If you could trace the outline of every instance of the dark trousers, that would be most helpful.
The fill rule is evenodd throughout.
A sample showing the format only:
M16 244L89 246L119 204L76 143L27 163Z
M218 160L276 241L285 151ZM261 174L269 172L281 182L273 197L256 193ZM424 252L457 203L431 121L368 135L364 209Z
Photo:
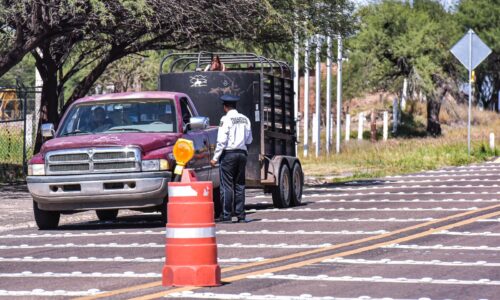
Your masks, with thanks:
M234 216L238 217L238 219L245 219L245 213L244 207L245 203L245 171L247 159L246 151L224 151L220 160L220 178L221 188L220 188L222 207L223 210L221 218L226 219L231 219L233 210L234 210Z

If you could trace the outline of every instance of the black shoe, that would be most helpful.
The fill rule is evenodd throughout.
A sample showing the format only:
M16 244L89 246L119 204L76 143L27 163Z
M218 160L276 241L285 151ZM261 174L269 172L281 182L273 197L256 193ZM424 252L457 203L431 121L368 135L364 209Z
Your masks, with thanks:
M217 223L232 223L232 219L230 218L216 218L215 221Z
M238 218L237 222L240 223L246 223L250 222L250 221L244 218Z

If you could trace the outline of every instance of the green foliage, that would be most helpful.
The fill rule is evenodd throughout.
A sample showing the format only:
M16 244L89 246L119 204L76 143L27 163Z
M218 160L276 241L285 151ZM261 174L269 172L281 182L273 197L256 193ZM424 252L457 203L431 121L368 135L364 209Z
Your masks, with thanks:
M400 1L386 0L378 4L372 4L360 9L358 16L360 20L360 32L347 42L352 52L351 58L355 67L353 76L358 76L366 78L364 82L359 82L359 89L381 89L394 92L399 92L404 78L410 78L410 91L422 91L427 94L433 93L436 88L436 78L448 78L453 65L452 58L448 50L458 35L457 27L451 15L442 8L439 3L429 0L414 0L414 9Z

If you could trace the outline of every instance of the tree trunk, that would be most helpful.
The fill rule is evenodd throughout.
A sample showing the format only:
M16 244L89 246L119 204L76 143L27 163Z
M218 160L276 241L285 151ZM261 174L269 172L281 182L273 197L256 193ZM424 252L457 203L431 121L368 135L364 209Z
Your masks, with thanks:
M57 127L59 119L58 110L58 88L57 67L51 60L50 56L48 54L42 58L43 61L44 71L40 72L43 82L41 95L40 114L38 128L41 128L41 124L48 123L53 123L56 129ZM41 130L38 130L36 137L34 152L35 153L39 152L43 141L42 142Z
M428 97L427 102L427 131L430 135L434 136L438 136L441 135L441 128L439 119L439 115L441 107L442 102L441 101L441 97L437 97L434 95Z

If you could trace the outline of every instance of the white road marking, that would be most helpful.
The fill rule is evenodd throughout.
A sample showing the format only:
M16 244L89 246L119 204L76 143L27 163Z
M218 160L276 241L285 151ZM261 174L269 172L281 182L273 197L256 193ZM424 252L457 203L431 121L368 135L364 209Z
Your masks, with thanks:
M393 178L432 178L453 177L468 177L485 176L483 177L490 176L496 176L499 174L495 173L474 173L470 174L444 174L440 175L432 174L419 174L399 175L395 175L383 177L384 178L392 179Z
M75 297L84 296L91 296L107 292L105 291L101 291L98 289L90 289L86 291L72 291L60 290L48 291L41 289L34 289L31 291L24 291L2 290L0 288L0 296L22 297L31 296L45 296L43 297L56 296L58 297L63 296L71 296Z
M339 197L362 196L385 195L445 195L500 195L500 191L496 192L484 192L486 191L480 192L470 191L466 192L456 191L451 191L435 192L431 191L423 192L425 191L416 192L418 191L412 192L396 191L394 192L386 192L380 193L372 192L364 193L360 192L354 193L331 193L317 194L319 193L313 194L304 194L303 197L304 199L321 197L322 198Z
M434 279L429 277L421 278L385 278L380 276L366 277L354 277L350 276L332 277L327 275L307 276L303 276L292 274L279 275L279 274L268 273L266 274L249 276L248 278L255 279L273 279L286 280L309 281L322 281L345 282L355 282L398 283L407 283L430 284L441 284L464 285L500 285L500 281L496 281L488 279L470 280L448 279Z
M432 234L437 235L444 235L463 236L478 236L495 237L499 237L500 235L500 233L486 232L472 232L464 231L466 232L454 231L449 231L446 230Z
M310 200L310 202L315 203L376 203L417 203L415 202L424 203L441 203L439 202L448 203L465 203L469 202L482 203L493 203L500 202L500 199L466 199L462 198L458 199L453 199L449 198L443 199L428 199L422 200L417 198L409 199L364 199L357 198L353 199L343 199L333 200L329 199L325 200ZM265 204L272 204L270 202Z
M478 207L456 208L454 207L452 208L435 207L431 208L411 208L407 207L399 208L379 208L375 207L367 208L347 208L341 207L339 208L296 208L280 209L276 208L264 209L250 209L245 211L250 212L310 212L322 212L343 211L347 211L351 212L354 211L358 212L375 211L388 212L411 211L469 211L476 210Z
M356 259L334 258L332 259L327 259L321 262L324 263L329 263L352 264L372 264L395 265L425 265L448 266L462 266L467 267L471 266L484 267L500 267L500 263L489 263L485 261L468 262L456 261L448 261L434 260L430 261L408 260L394 260L388 259L374 260Z
M500 222L500 218L496 218L498 219L483 219L476 221L479 222Z
M62 262L128 262L151 263L160 263L165 261L165 258L142 258L144 257L128 258L121 257L105 258L89 257L85 258L73 257L58 258L42 257L36 257L26 256L28 257L16 258L6 258L0 257L0 262L33 262L37 263L46 262L51 262L55 263ZM262 261L266 259L262 257L257 257L255 258L231 258L223 259L219 258L217 262L224 263L242 263Z
M178 293L173 293L164 297L167 298L186 298L209 299L214 299L247 300L409 300L411 299L389 298L388 297L380 298L372 297L368 296L364 296L353 298L354 297L345 298L341 297L325 296L313 296L309 294L304 294L296 296L288 295L283 296L281 295L275 295L269 294L261 295L257 295L249 293L231 294L225 294L206 292L208 293L196 293L192 291L185 291ZM421 298L417 300L431 300L428 298Z
M122 232L124 231L112 233L108 232L84 233L75 233L53 234L48 233L44 234L37 234L19 235L11 234L3 236L0 236L0 239L19 239L52 238L63 238L86 237L106 236L133 235L143 236L144 235L165 235L165 231L144 231ZM270 231L268 230L252 231L239 230L237 231L217 230L217 235L232 235L237 234L256 235L263 234L270 235L274 234L281 235L288 235L286 234L295 235L299 234L306 235L324 234L337 235L347 235L351 234L356 235L365 235L386 233L387 231L383 230L371 231L350 231L346 230L338 231L306 231L302 230L292 231Z
M452 188L461 188L459 189L471 188L475 189L480 188L492 188L499 187L500 185L496 184L488 185L478 184L480 185L464 184L455 184L449 185L445 184L428 186L430 185L408 185L405 184L396 186L390 185L372 186L356 187L351 187L347 186L343 187L330 187L325 190L332 191L353 191L374 190L397 189L423 189L427 190L431 189ZM304 192L313 191L313 189L308 189Z
M85 273L76 271L69 273L56 273L52 272L34 273L30 271L25 271L18 273L0 273L0 278L38 277L45 278L161 278L162 274L160 273L137 273L130 271L125 272L121 273L103 273L99 272Z
M368 186L378 184L383 184L406 183L404 184L413 183L418 183L449 182L500 182L500 180L495 178L496 179L480 178L472 178L468 179L464 178L459 179L455 178L450 178L448 179L410 179L412 180L404 179L396 180L392 179L384 180L375 180L366 182L364 181L352 181L348 182L345 186L358 185L366 185Z
M381 248L403 249L419 249L424 250L422 249L439 250L467 250L490 251L500 251L500 247L495 247L483 245L479 246L472 246L452 245L448 246L439 244L435 245L414 245L416 244L408 245L393 244L391 245L384 246Z
M222 230L217 232L220 234L225 234L229 235L233 234L242 235L373 235L386 233L389 232L385 230L367 231L351 231L347 230L337 231L303 231L305 230L287 231L282 230L274 231L267 230L253 231L247 231L243 230L235 231L228 231Z
M282 218L278 219L262 219L258 222L275 223L291 223L314 222L312 223L321 222L325 222L329 223L330 222L334 223L353 222L384 222L382 223L391 222L416 222L431 221L435 218L414 218L402 219L392 218L380 219L372 218L362 219L358 218L340 219L336 218L328 219L324 218L308 219L297 218L297 219Z
M86 244L80 244L68 243L66 244L55 244L33 245L29 245L25 244L21 245L0 245L0 250L21 249L28 249L51 248L164 248L165 244L150 243L146 244L133 243L131 244L122 244L114 243L96 244L92 243ZM322 247L331 246L331 244L327 243L317 245L303 244L296 245L283 243L277 244L248 244L235 243L231 244L217 244L217 247L222 248L265 248L288 249L286 248L295 249L301 249L318 248Z

